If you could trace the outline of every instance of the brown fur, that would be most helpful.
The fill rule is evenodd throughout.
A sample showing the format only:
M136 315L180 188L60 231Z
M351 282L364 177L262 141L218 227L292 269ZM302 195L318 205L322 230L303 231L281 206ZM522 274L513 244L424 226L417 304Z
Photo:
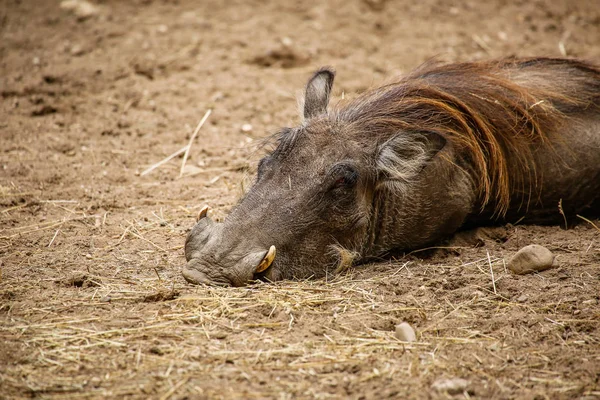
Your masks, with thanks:
M302 125L281 130L276 148L260 161L255 183L221 224L202 218L189 235L185 248L187 264L182 273L189 282L240 286L253 279L273 280L324 276L362 262L376 259L392 251L407 251L428 246L456 232L463 225L488 223L496 217L511 221L523 218L528 222L545 223L556 216L559 201L568 217L594 209L600 193L600 69L584 62L564 59L539 58L444 65L431 61L399 81L365 93L327 110L335 73L327 68L317 71L306 85ZM277 249L276 258L266 270L260 266L271 245Z
M536 144L548 144L561 139L557 134L570 117L600 106L600 69L582 61L545 58L531 58L445 65L431 61L397 82L370 91L349 102L340 104L329 112L344 122L354 124L358 130L384 141L388 135L399 131L432 132L438 133L469 157L472 166L482 209L492 201L497 214L503 215L508 210L512 193L517 189L526 191L531 189L514 187L524 180L521 175L535 176L535 165L531 165L532 150Z

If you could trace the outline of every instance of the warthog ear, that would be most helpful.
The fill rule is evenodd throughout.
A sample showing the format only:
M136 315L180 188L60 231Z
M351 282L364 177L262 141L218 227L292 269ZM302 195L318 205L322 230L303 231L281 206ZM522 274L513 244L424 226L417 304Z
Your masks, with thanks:
M325 67L315 72L311 79L308 82L305 90L304 109L304 118L309 119L318 115L326 112L327 107L334 79L335 73L332 69Z
M401 132L385 142L379 147L376 165L377 171L378 179L381 184L390 185L397 189L405 188L405 184L415 180L428 163L446 144L446 140L440 135L433 133L423 133Z

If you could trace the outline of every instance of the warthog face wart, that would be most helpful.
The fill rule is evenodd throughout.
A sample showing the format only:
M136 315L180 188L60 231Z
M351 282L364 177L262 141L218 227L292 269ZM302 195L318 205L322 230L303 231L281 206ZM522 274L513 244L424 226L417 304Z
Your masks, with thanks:
M588 65L573 61L537 59L537 64L531 60L443 66L427 65L398 83L370 91L332 110L327 108L335 74L329 69L318 70L306 85L302 125L280 131L276 149L259 162L255 184L221 224L212 221L204 208L185 243L186 264L182 275L191 283L230 286L240 286L257 279L275 280L295 278L320 277L396 249L405 250L424 246L452 233L466 221L488 220L492 215L521 216L524 202L543 197L536 184L563 185L564 190L550 193L544 203L532 202L540 217L546 215L551 201L565 197L570 184L535 175L548 157L536 153L539 143L550 141L565 114L577 115L597 99L600 73ZM584 180L590 188L580 197L574 210L591 204L600 190L600 155L576 157L593 166ZM571 85L551 83L558 76L566 78L569 74L578 76ZM600 134L591 136L598 143ZM528 73L535 78L527 81Z

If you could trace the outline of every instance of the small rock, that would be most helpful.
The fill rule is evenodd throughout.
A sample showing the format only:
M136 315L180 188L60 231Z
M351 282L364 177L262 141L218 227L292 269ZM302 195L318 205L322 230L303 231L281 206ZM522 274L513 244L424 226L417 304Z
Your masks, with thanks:
M85 49L80 45L75 45L70 48L70 54L74 56L80 56L84 54L85 53Z
M514 273L519 275L533 272L537 272L545 270L557 265L555 261L555 257L550 250L542 246L534 244L524 247L515 254L508 262L507 267Z
M102 302L111 302L111 296L108 295L103 297L99 300Z
M487 347L488 350L496 352L500 351L502 348L502 346L497 342L495 342L491 344Z
M221 339L225 339L229 336L228 335L226 332L220 331L216 331L218 332L211 333L210 336L216 339L223 340Z
M243 124L241 128L242 132L251 132L253 128L254 127L250 124Z
M402 323L395 326L395 332L394 336L399 340L405 342L416 342L416 334L413 328L406 322L402 322Z
M165 354L164 350L156 346L152 347L149 350L150 353L153 354L161 356Z
M451 395L463 393L465 392L467 388L469 383L467 380L459 378L453 378L451 379L439 379L432 384L432 388L440 392L446 392Z
M77 18L82 20L98 15L99 11L98 7L85 0L65 0L60 3L61 8L72 12Z
M288 47L292 46L293 42L290 38L286 36L287 37L282 37L281 40L282 45Z
M518 301L516 302L523 303L527 301L529 296L526 294L524 294L520 296L516 299Z

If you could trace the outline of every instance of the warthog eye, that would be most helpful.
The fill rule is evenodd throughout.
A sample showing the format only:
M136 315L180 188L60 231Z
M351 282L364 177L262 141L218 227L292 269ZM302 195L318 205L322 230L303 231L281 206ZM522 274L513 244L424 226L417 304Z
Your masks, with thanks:
M337 187L344 186L350 186L356 183L356 177L354 176L343 176L345 177L341 177L336 180L335 184Z
M346 177L341 177L337 179L335 183L337 187L338 186L344 185L348 183L347 181L348 181Z
M332 170L332 174L334 178L333 188L338 188L351 187L355 185L358 180L359 175L357 171L351 166L346 164L337 164Z

